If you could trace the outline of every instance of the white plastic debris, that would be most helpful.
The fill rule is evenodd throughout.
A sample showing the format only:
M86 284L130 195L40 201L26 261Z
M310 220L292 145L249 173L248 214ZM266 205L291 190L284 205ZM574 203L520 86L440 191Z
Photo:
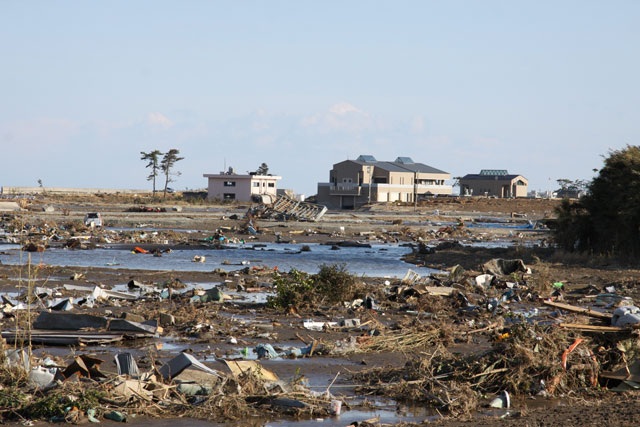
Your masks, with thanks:
M623 327L628 325L640 323L640 308L633 306L623 306L616 309L613 313L611 324L613 326L619 327Z
M501 396L497 397L490 402L489 406L493 408L510 408L510 397L508 392L503 390L503 394Z

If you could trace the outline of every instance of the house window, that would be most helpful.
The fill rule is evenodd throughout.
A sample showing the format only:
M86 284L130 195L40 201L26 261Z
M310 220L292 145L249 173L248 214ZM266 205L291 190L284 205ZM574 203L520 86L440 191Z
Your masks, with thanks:
M269 184L268 182L268 186L269 188L273 188L275 187L275 183L271 182Z
M235 200L235 193L224 193L223 198L225 200Z
M236 186L236 182L234 181L224 181L223 185L226 187L234 187Z
M260 183L258 182L253 182L253 187L259 187L260 185Z

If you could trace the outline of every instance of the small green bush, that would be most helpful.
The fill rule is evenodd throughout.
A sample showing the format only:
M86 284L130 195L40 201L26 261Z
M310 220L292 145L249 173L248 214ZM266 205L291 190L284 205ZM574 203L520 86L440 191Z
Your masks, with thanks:
M307 273L292 269L289 273L282 275L277 273L274 282L277 292L276 296L272 296L268 297L268 306L275 308L285 308L289 306L298 306L306 303L310 303L315 280Z
M322 265L318 273L314 276L315 282L315 288L316 292L326 298L329 303L339 303L343 301L350 300L354 298L357 286L355 277L346 270L345 264L337 264L332 266Z
M42 398L35 400L18 412L23 416L29 419L50 419L54 417L60 417L64 416L66 407L74 406L82 411L99 406L99 398L102 397L104 393L98 390L91 389L75 395L76 399L72 400L69 394L62 391L51 392Z
M323 303L333 304L353 299L358 291L356 278L347 271L344 263L330 266L321 265L318 273L313 275L293 269L285 275L277 275L274 281L276 288L276 295L268 298L268 305L273 308L300 307Z
M26 395L15 389L10 388L0 389L0 408L9 409L14 409L19 408L23 405L26 400Z

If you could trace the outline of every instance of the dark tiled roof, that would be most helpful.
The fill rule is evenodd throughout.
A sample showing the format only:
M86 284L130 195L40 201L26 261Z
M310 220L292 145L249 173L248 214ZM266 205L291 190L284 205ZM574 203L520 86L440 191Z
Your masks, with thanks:
M359 161L361 161L369 163L375 162L377 161L374 156L370 155L361 155L356 159Z
M405 163L395 162L380 161L372 162L365 162L357 160L354 160L354 162L363 165L372 165L387 171L394 172L415 172L422 173L445 174L449 173L421 163L403 164Z

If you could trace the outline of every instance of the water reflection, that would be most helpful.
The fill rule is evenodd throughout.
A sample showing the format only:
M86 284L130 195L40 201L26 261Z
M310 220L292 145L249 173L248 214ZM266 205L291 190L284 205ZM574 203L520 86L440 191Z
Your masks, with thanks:
M403 277L409 268L424 275L429 274L435 270L405 263L400 258L412 249L395 244L384 244L374 245L370 248L348 247L332 250L331 246L316 244L279 244L267 243L256 245L234 245L225 249L178 249L159 257L146 254L134 254L130 250L106 248L100 248L91 250L49 249L42 253L32 254L32 263L40 263L57 266L98 267L129 269L187 271L211 271L217 268L221 268L227 271L237 270L245 266L254 267L263 265L271 269L276 267L281 271L287 271L293 268L312 273L317 272L321 264L346 263L347 268L352 274L381 277ZM0 260L5 264L15 265L21 263L18 252L0 256ZM192 262L195 255L204 255L207 260L203 263ZM302 246L309 246L311 250L307 252L301 252ZM22 263L26 262L26 257L22 256Z

